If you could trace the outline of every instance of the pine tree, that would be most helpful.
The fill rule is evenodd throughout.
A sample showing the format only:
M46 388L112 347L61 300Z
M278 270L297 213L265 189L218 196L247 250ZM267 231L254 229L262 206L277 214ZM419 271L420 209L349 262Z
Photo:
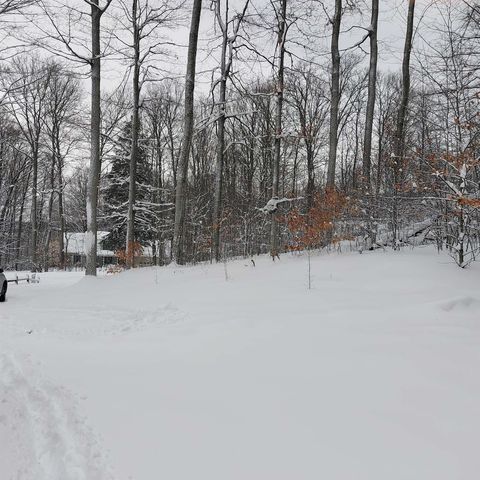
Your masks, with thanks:
M129 162L131 150L131 123L127 122L122 129L116 140L116 146L111 162L110 170L106 176L103 194L105 218L105 223L111 234L105 242L106 247L113 250L124 250L126 245L128 198L129 176ZM154 197L153 174L151 167L148 163L145 148L139 143L136 183L136 193L134 228L134 241L144 246L150 245L154 238L157 221L155 210L157 206L153 202Z

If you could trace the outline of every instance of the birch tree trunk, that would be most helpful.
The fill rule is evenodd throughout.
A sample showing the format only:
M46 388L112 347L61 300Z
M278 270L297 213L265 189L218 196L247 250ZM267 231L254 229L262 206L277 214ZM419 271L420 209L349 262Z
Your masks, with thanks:
M185 102L183 138L177 172L177 180L175 202L175 214L174 233L172 253L172 261L182 265L185 261L184 256L184 232L186 197L189 157L193 132L194 114L194 95L195 83L196 61L199 28L201 13L202 0L194 0L192 9L192 13L187 60L187 69L185 83Z

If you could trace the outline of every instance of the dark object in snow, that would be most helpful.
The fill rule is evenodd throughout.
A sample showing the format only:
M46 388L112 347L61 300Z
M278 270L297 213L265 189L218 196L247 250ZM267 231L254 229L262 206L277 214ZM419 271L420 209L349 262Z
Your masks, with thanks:
M253 265L253 267L257 267L256 266L255 262L252 258L251 261Z
M280 260L279 253L275 251L272 251L270 254L273 261L275 261L276 257L279 261Z
M365 250L361 245L358 251L361 255L363 252L364 251L374 251L378 249L383 249L383 251L385 251L385 247L382 243L376 242L375 242L367 248Z
M8 285L8 283L2 269L0 267L0 302L4 302L6 300L6 296Z
M6 295L8 287L8 283L14 283L18 285L20 281L25 281L28 283L40 283L40 278L37 273L33 273L31 276L27 274L25 278L19 278L17 274L14 279L7 279L4 274L3 268L0 268L0 302L5 302L6 298Z

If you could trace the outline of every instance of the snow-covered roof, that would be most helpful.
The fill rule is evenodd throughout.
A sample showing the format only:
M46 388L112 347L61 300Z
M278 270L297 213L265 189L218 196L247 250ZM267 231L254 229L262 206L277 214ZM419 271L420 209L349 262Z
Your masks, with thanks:
M66 254L85 255L85 232L66 232L65 236ZM101 244L111 233L107 231L99 231L97 234L97 256L104 257L111 257L115 256L115 252L111 250L103 250ZM142 246L142 254L144 257L151 258L153 257L153 250L151 246ZM159 248L157 244L157 249Z
M85 232L66 232L65 237L66 253L81 255L85 255ZM97 234L97 255L103 257L110 257L115 255L113 251L109 250L105 250L101 248L101 244L108 236L110 232L103 231L99 231Z

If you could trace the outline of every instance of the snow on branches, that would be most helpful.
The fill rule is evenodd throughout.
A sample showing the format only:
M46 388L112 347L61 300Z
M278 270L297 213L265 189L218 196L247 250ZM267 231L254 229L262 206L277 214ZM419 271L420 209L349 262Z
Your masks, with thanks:
M280 198L274 197L269 200L268 201L264 207L263 207L257 209L265 214L271 214L275 213L278 209L278 205L285 203L290 203L299 200L300 200L304 197L290 198Z
M444 219L442 235L445 239L447 248L458 265L463 268L467 266L473 261L480 250L480 185L478 176L479 160L475 158L472 151L467 150L459 154L446 154L439 157L433 157L429 160L435 166L433 176L438 182L436 186L436 192L438 196L438 205Z

